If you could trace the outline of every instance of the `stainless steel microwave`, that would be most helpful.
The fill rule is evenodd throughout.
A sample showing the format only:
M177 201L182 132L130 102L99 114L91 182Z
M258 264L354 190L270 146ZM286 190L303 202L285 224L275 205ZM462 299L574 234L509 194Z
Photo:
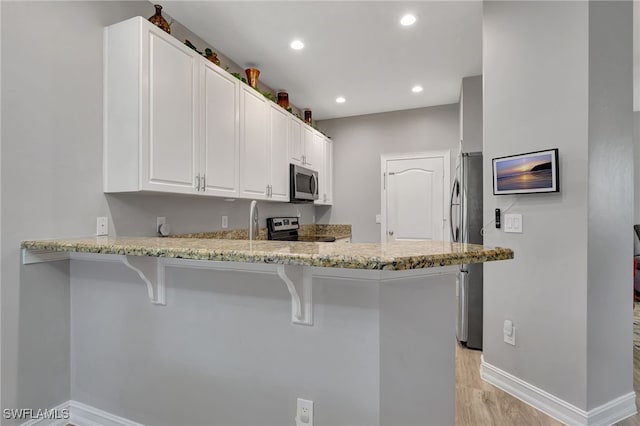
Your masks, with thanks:
M318 174L316 171L292 164L290 164L290 203L310 203L319 198L318 189Z

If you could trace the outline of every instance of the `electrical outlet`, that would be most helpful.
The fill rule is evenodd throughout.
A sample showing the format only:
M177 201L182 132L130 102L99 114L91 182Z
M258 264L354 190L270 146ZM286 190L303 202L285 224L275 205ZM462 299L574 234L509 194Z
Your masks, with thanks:
M228 227L228 216L223 215L222 218L221 222L221 226L223 229L227 229Z
M297 402L296 419L295 417L296 426L313 426L313 401L299 398L298 397Z
M510 320L506 320L504 321L503 330L503 338L504 342L509 344L515 346L515 341L516 327L514 327L512 321Z
M166 222L166 217L157 217L156 228L156 230L159 230L161 225L165 224Z
M106 217L97 217L97 226L96 235L99 236L103 236L108 235L108 218Z
M296 215L299 219L301 217L301 213L300 209L297 209L296 211Z

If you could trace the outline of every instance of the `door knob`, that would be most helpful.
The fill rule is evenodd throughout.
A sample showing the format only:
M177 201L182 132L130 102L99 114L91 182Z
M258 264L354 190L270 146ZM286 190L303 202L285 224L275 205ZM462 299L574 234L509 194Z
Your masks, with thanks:
M394 231L388 231L388 235L391 236L395 235L394 234Z

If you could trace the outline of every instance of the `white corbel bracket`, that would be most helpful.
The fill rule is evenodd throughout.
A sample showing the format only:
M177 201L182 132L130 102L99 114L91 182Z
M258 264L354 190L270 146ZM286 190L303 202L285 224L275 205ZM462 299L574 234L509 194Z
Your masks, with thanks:
M57 252L44 250L22 249L22 263L26 265L31 264L73 259L96 261L121 262L126 266L137 273L147 287L148 296L152 304L161 305L166 305L165 284L165 259L155 257L133 256L94 253L64 252Z
M95 261L121 262L127 267L136 272L142 281L146 284L149 300L155 305L166 305L165 279L165 270L166 266L220 270L237 270L249 272L270 273L276 272L279 277L284 281L291 296L291 319L293 324L313 325L312 284L312 277L311 268L307 266L295 265L236 264L231 262L224 262L178 259L93 253L82 253L52 252L44 250L31 250L23 249L23 264L30 264L71 259Z
M166 305L165 282L165 267L164 263L161 259L153 257L129 256L123 256L122 259L124 265L136 272L147 286L148 296L152 304L162 305Z
M313 325L312 296L312 278L310 268L297 265L277 265L277 274L283 280L287 287L291 296L292 304L292 322L296 324L309 325Z

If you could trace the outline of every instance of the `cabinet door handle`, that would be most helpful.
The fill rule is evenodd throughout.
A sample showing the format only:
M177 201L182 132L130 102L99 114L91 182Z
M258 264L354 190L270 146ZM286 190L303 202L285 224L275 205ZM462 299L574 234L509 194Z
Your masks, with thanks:
M269 197L269 185L267 185L266 188L266 197Z
M306 156L304 155L302 155L302 161L303 165L306 165Z
M206 189L206 177L204 174L202 177L202 185L201 190L204 192Z
M199 193L200 189L200 175L197 175L196 178L197 185L196 188Z

